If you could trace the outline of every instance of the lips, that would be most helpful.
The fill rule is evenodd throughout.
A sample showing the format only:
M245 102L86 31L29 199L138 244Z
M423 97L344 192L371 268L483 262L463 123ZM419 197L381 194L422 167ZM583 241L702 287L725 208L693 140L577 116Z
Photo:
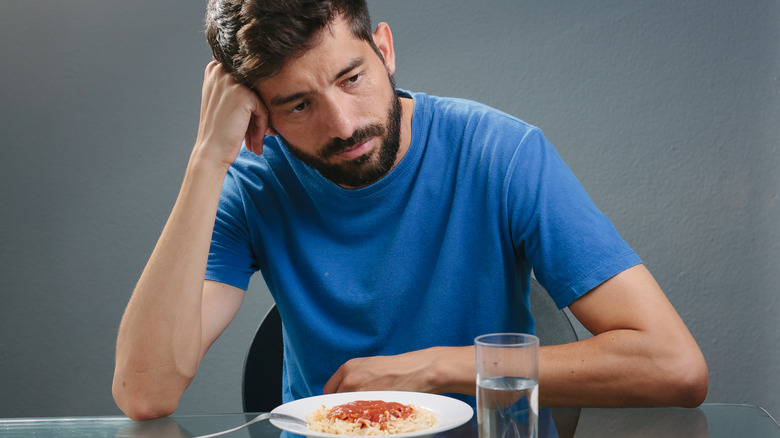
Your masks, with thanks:
M335 154L339 159L348 160L352 160L357 158L363 155L368 152L371 148L371 140L370 138L356 145Z
M378 124L373 124L356 130L349 139L335 138L323 147L319 157L324 160L333 159L349 161L359 157L363 156L373 148L375 142L379 140L384 133L382 126Z

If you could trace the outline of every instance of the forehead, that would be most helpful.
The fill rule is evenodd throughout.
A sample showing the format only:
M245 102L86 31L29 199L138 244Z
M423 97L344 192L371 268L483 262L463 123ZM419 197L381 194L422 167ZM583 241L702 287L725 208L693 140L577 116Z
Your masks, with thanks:
M323 86L330 82L335 80L335 76L358 57L366 59L374 52L368 43L353 34L347 21L339 16L329 26L322 29L315 37L314 45L309 49L287 61L277 75L259 80L254 86L264 98L268 97L272 94L280 93L282 88Z

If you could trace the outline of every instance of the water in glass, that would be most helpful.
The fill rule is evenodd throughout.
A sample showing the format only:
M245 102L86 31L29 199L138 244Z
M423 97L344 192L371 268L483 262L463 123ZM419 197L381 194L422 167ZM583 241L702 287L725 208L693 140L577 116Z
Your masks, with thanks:
M493 377L480 380L478 384L477 405L480 428L479 433L480 438L537 438L538 432L538 383L534 380L515 377Z

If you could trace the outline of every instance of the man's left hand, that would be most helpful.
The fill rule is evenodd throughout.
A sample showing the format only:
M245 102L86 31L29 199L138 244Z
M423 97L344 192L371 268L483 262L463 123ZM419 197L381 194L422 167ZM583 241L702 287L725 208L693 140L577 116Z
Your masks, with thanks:
M397 390L436 393L454 392L470 394L475 394L475 375L474 350L472 346L464 347L435 347L392 356L378 356L352 359L342 365L324 386L324 393L378 390Z

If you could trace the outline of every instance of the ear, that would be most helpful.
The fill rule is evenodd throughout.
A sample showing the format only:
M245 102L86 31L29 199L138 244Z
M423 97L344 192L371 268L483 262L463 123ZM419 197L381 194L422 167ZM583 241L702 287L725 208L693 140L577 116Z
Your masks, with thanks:
M392 75L395 70L395 60L392 36L388 23L380 22L372 36L376 46L384 58L384 63L390 75Z

